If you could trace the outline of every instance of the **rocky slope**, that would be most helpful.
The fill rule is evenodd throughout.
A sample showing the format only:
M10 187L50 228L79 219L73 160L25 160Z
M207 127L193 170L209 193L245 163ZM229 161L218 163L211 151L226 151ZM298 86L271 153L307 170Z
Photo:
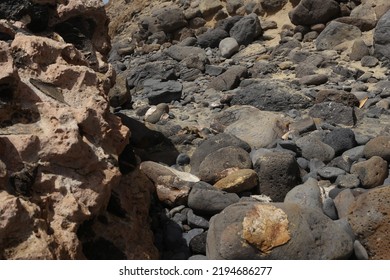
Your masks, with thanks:
M139 171L122 175L118 166L118 159L129 142L130 130L121 123L119 118L110 113L107 97L108 92L115 82L115 73L106 58L111 46L108 30L108 19L101 1L59 0L7 1L0 3L0 174L0 259L36 259L157 258L157 252L151 243L152 236L146 225L148 220L148 208L143 205L149 203L153 185ZM139 241L140 236L147 246Z
M389 177L389 73L389 35L390 5L388 1L358 0L253 0L139 1L111 0L107 8L111 21L109 30L114 42L109 58L117 73L117 83L108 96L115 113L132 132L130 143L131 150L142 162L139 169L154 182L156 190L151 213L155 244L164 259L389 259L388 246L390 196Z

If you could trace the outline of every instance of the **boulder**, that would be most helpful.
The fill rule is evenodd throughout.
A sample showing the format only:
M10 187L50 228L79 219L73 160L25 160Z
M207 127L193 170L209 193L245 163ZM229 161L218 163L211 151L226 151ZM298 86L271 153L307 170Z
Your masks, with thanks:
M363 152L365 157L367 158L371 158L374 156L378 156L389 162L390 162L390 136L377 136L369 141L365 146Z
M348 41L352 41L356 39L361 38L362 34L359 28L355 26L335 21L332 21L320 34L316 40L316 46L317 50L329 50L333 49L340 44Z
M390 52L389 48L390 42L390 35L389 31L390 23L390 10L380 18L375 29L374 36L374 45L375 55L380 58L390 59Z
M257 15L255 14L251 14L247 16L246 16L241 19L231 28L229 33L232 38L236 39L239 45L247 45L251 43L257 38L263 34L263 31L261 27L260 22Z
M324 1L320 0L301 0L295 8L289 12L289 16L292 23L296 25L314 25L320 23L326 23L340 15L340 7L338 2L333 0L328 0Z
M222 56L226 58L229 58L239 50L239 45L236 39L232 38L233 37L229 37L224 39L219 43L219 49L221 53Z
M296 161L294 156L288 153L280 152L271 152L273 153L266 154L257 159L254 168L259 177L259 183L260 193L268 196L275 202L282 202L289 191L301 182L299 165Z
M240 193L246 191L248 191L258 186L258 175L254 170L250 169L241 169L231 173L224 178L216 182L213 186L223 191L236 193Z
M237 87L239 84L242 78L247 76L247 69L246 67L237 65L238 66L233 66L231 67L226 71L220 75L212 79L209 85L209 88L212 88L219 91L224 91L231 90Z
M294 203L306 207L314 208L322 210L322 205L321 192L317 180L313 178L309 178L305 183L296 186L289 191L286 195L284 199L284 203Z
M212 259L222 259L226 260L241 259L275 260L300 259L347 259L353 253L353 240L347 232L322 213L322 211L314 208L310 208L291 203L276 203L268 204L256 202L240 202L227 207L219 214L211 217L207 240L207 258Z
M182 93L183 86L180 82L174 81L165 81L153 79L145 80L143 93L145 94L148 99L150 105L157 105L161 103L169 103L175 100L180 100Z
M335 153L334 149L330 146L324 143L318 138L314 136L310 135L307 135L300 138L296 141L297 146L301 149L302 153L302 156L307 159L317 159L324 162L328 162L332 160L334 158L335 154Z
M387 249L390 242L388 233L390 229L389 203L390 199L390 186L383 186L371 190L358 196L355 201L351 206L348 216L348 220L357 238L367 251L369 259L377 259L386 260L390 259L389 250Z
M322 119L327 122L333 124L339 124L348 126L352 126L356 123L356 119L355 112L352 108L344 105L340 103L332 102L321 102L323 103L315 104L309 111L309 116Z
M367 188L374 188L383 184L385 179L387 178L389 173L388 170L388 163L382 158L377 156L373 156L368 160L356 163L352 165L351 170L351 174L356 174L359 178L361 182L362 187Z
M246 142L253 148L257 149L266 147L274 143L279 138L287 132L287 120L272 112L261 111L254 107L250 106L239 106L235 105L219 113L214 119L211 126L218 131L221 132L229 133ZM261 120L261 125L259 125L259 120Z

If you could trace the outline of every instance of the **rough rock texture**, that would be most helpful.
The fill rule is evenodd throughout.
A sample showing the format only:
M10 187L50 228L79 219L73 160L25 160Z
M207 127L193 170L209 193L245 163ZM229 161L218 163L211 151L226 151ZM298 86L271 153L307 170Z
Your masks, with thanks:
M332 19L336 18L340 14L340 9L339 5L337 1L331 0L302 0L289 14L292 23L296 25L313 25L319 23L326 23Z
M355 26L338 22L333 20L321 33L316 40L316 44L317 50L327 50L332 49L341 43L360 38L362 34L359 28Z
M375 54L379 57L383 58L390 59L390 53L389 49L390 43L389 35L390 19L390 10L384 15L383 15L379 21L375 30L374 38L375 46Z
M121 188L121 174L118 167L118 157L128 143L130 132L109 110L107 95L114 82L115 75L111 66L104 61L110 47L107 26L108 22L101 1L89 1L71 0L64 4L42 6L50 16L47 22L35 22L36 15L32 14L33 21L29 24L24 21L8 21L10 40L1 42L1 64L0 85L2 99L0 117L0 158L4 166L0 189L1 196L0 257L7 259L81 259L98 257L88 253L89 243L79 236L82 225L89 221L93 224L96 217L104 215L111 198L112 189ZM135 250L129 242L124 246L110 234L96 241L101 248L115 248L105 258L155 258L157 253L150 242L151 234L146 227L137 234L145 237ZM121 229L121 234L128 235L137 228L136 223L146 221L148 210L140 207L137 222ZM20 20L20 15L1 14L7 19ZM30 33L47 27L48 31L39 36ZM108 217L108 223L115 225L116 217ZM149 248L141 249L143 242L148 243ZM23 16L29 15L29 10L23 10Z
M211 218L207 241L207 258L212 259L337 259L348 258L353 249L353 240L348 234L320 211L314 208L307 208L291 203L281 203L267 204L256 202L239 202L228 207L219 214Z
M390 194L390 186L385 186L383 187L379 187L362 194L357 197L355 202L351 205L348 220L352 228L358 239L367 251L370 259L390 259L388 244L390 244L389 235L388 235L390 224L389 216Z

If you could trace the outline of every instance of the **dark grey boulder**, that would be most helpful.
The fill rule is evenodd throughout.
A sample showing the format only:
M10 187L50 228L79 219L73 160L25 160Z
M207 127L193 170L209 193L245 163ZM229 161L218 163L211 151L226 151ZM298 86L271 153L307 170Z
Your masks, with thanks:
M355 26L334 21L332 21L320 34L316 40L316 46L317 50L329 50L344 42L351 41L362 37L362 33L359 28Z
M309 115L314 118L320 118L327 122L331 124L340 124L349 126L353 126L356 122L356 118L355 111L350 107L345 106L342 104L334 102L323 102L315 105L309 110Z
M263 34L263 30L262 30L260 22L257 15L255 14L251 14L247 16L246 16L241 19L236 23L234 25L230 30L229 35L230 33L230 37L233 37L237 41L239 45L247 45L251 43L257 38Z
M149 79L144 81L144 94L148 99L150 105L156 105L162 103L169 103L172 101L181 99L181 97L183 86L180 82L174 81L164 81L152 79Z
M280 152L274 152L261 156L253 166L259 177L259 183L260 193L269 196L274 202L280 202L284 200L287 193L293 188L301 182L299 167L298 163L296 161L294 156L288 153Z
M380 58L390 59L390 10L382 16L378 22L376 27L375 30L374 37L374 41L375 55Z
M210 82L209 87L219 91L225 91L230 90L236 88L239 84L242 78L247 76L247 68L243 66L240 66L236 65L238 66L233 66L223 73L217 77L216 77Z
M289 13L290 21L295 25L314 25L320 23L326 23L340 15L340 7L338 2L333 0L301 0L299 4Z
M216 28L208 31L198 36L197 35L198 44L200 47L205 48L209 47L212 48L218 47L219 44L221 40L229 36L228 32L221 28Z
M357 145L354 132L351 129L347 128L336 128L330 132L326 135L323 142L327 144L332 147L335 151L336 155L339 155L344 152L353 148Z

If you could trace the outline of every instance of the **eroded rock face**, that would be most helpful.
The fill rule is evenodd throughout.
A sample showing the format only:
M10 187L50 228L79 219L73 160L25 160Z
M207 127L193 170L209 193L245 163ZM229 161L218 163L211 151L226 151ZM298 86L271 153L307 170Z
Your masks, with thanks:
M108 91L113 85L115 74L110 65L104 61L110 47L107 27L108 23L101 0L71 0L67 1L20 1L20 5L44 8L49 16L44 26L45 33L37 35L29 22L8 14L1 14L1 33L7 32L8 39L0 42L0 65L2 69L0 76L0 157L1 161L0 196L1 205L0 234L0 257L6 259L85 259L84 245L78 235L78 230L83 223L105 213L113 188L120 186L121 176L118 166L118 157L129 141L130 132L121 122L119 118L110 113L107 98ZM126 248L111 256L129 258L135 256ZM142 257L154 258L157 254L151 250ZM23 6L23 15L29 15L30 11ZM121 233L126 234L132 229L124 228ZM109 244L111 240L105 239L102 244Z

